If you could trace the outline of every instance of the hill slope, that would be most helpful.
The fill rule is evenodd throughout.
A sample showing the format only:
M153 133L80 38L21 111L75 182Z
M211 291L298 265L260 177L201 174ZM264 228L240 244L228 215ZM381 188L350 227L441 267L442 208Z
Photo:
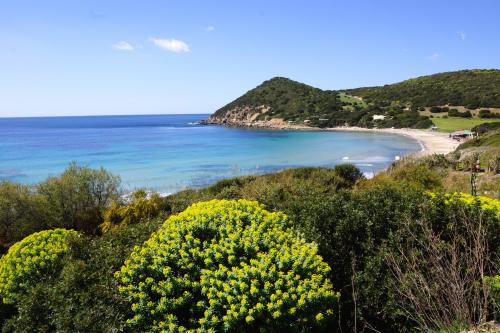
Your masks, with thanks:
M330 127L347 125L365 127L397 127L427 128L433 125L428 115L413 112L418 106L465 105L471 108L482 107L500 107L500 70L464 70L462 71L442 73L407 80L399 83L377 87L358 88L338 92L320 89L282 77L276 77L265 82L218 110L204 123L223 124L231 126L287 128L301 126Z
M362 97L368 101L385 104L389 103L392 101L409 102L416 106L432 106L449 104L452 105L463 105L473 109L479 107L500 107L500 70L495 70L466 70L451 72L440 73L411 79L398 83L376 87L369 87L346 90L348 94Z
M310 117L319 116L320 114L333 112L337 110L338 106L335 92L331 91L324 91L320 89L282 77L276 77L263 83L215 112L210 119L214 122L232 124L237 121L248 123L268 119L276 119L300 121L306 120Z

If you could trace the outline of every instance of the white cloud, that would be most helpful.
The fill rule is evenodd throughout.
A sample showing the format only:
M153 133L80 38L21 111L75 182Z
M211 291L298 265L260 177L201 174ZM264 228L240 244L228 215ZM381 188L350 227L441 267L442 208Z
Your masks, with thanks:
M462 31L458 32L458 33L462 41L464 41L466 39L467 35Z
M152 38L148 39L155 44L155 45L168 51L176 53L180 53L189 52L190 50L188 45L184 42L179 40L173 39Z
M206 32L213 32L215 29L215 27L210 25L211 26L207 26L205 29Z
M124 51L132 51L135 49L133 45L125 41L121 41L113 45L113 48L117 50Z
M441 54L437 53L435 53L425 58L428 60L435 61L437 61L440 57L441 59Z

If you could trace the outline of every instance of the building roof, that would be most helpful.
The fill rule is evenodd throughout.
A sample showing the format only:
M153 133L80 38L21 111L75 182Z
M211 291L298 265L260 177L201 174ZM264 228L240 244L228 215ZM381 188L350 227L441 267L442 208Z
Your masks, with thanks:
M474 134L473 133L472 131L468 130L463 130L461 131L457 131L450 134L453 136L470 135Z

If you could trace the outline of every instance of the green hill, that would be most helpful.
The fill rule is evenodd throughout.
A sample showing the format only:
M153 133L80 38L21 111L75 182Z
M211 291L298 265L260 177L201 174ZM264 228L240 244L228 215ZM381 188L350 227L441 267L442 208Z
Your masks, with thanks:
M262 106L266 108L266 112L258 118L262 119L265 117L274 118L280 118L286 120L304 120L308 118L335 111L339 108L336 97L336 93L332 91L324 91L320 89L282 77L276 77L264 82L260 85L246 93L232 102L219 109L213 114L212 118L221 118L229 111L238 110L242 108L247 108L256 110Z
M373 102L380 104L388 104L393 101L399 101L405 103L410 103L415 106L432 106L449 104L452 105L462 105L472 109L479 107L500 107L500 70L490 69L492 70L466 70L451 72L440 73L411 79L398 83L375 87L369 87L346 90L347 94L363 97L366 101Z
M377 87L360 88L342 91L323 90L282 77L277 77L264 82L235 100L216 111L205 123L211 123L245 127L266 127L283 128L299 125L322 127L331 127L344 125L366 127L396 127L427 128L433 125L428 114L415 112L420 106L458 105L470 108L485 107L500 107L500 70L465 70L455 72L441 73L408 80L399 83ZM483 121L474 119L475 124Z

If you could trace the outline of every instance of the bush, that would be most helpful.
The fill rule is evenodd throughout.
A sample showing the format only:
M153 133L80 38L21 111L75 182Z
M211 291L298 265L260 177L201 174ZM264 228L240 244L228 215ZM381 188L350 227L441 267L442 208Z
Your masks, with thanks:
M38 192L46 198L49 209L56 215L60 227L82 231L88 234L94 234L98 229L98 227L103 221L102 215L105 208L115 199L119 196L120 178L111 174L102 168L98 169L93 169L72 163L60 176L54 177L50 177L45 181L38 185Z
M464 112L460 112L456 109L450 109L448 113L448 116L453 117L470 118L472 117L472 115L470 111L468 110Z
M258 331L264 328L267 332L290 331L305 331L324 325L333 314L333 307L338 296L327 277L330 268L317 254L316 246L307 242L301 237L286 229L288 224L286 216L280 213L271 213L263 209L258 203L244 200L234 201L214 200L193 205L181 214L171 217L141 248L137 247L116 276L121 283L120 290L131 302L134 315L127 323L136 331L193 331L198 330L211 332L232 331Z
M108 231L112 228L118 226L125 226L150 220L161 215L166 208L161 198L158 193L153 193L149 194L144 190L137 190L131 194L128 200L119 200L113 201L109 207L104 211L103 216L104 221L99 227L104 232Z
M70 251L70 239L77 237L78 233L71 230L59 229L36 232L15 244L10 248L7 254L0 259L0 294L5 304L12 304L31 287L35 285L44 275L49 275L60 269L60 259Z
M397 166L393 167L388 170L388 174L396 180L399 181L404 181L417 186L420 186L425 189L436 189L442 187L442 178L440 174L427 165L422 164L418 163L410 163L406 165Z
M481 118L500 118L500 114L494 113L493 114L490 110L482 109L484 110L480 110L478 115L480 119Z
M396 306L403 310L405 315L417 324L421 331L433 332L459 324L465 328L475 326L493 318L499 309L488 309L490 286L484 277L498 272L499 234L500 201L482 197L475 197L462 193L457 193L452 195L432 194L432 205L424 209L422 218L403 220L400 226L389 244L386 259L395 277L395 281L392 285L391 299Z
M352 164L339 164L334 167L334 170L337 174L339 176L345 181L347 186L345 187L353 187L356 182L364 177L363 173L355 166Z
M436 106L434 106L430 108L430 112L433 113L439 113L448 111L449 110L444 110L443 108Z
M0 253L4 253L12 244L22 239L28 235L39 230L48 228L54 224L54 218L50 211L46 209L46 202L43 197L35 193L29 186L5 181L0 183Z
M130 306L118 290L117 282L113 275L123 264L130 254L135 245L141 245L164 221L148 221L148 222L130 225L125 228L116 228L98 237L80 237L71 243L71 251L61 260L61 270L44 278L35 284L23 295L17 300L14 311L0 313L6 320L3 327L3 332L65 332L69 333L78 332L126 332L125 327L126 318L132 315ZM0 317L0 327L2 321Z

